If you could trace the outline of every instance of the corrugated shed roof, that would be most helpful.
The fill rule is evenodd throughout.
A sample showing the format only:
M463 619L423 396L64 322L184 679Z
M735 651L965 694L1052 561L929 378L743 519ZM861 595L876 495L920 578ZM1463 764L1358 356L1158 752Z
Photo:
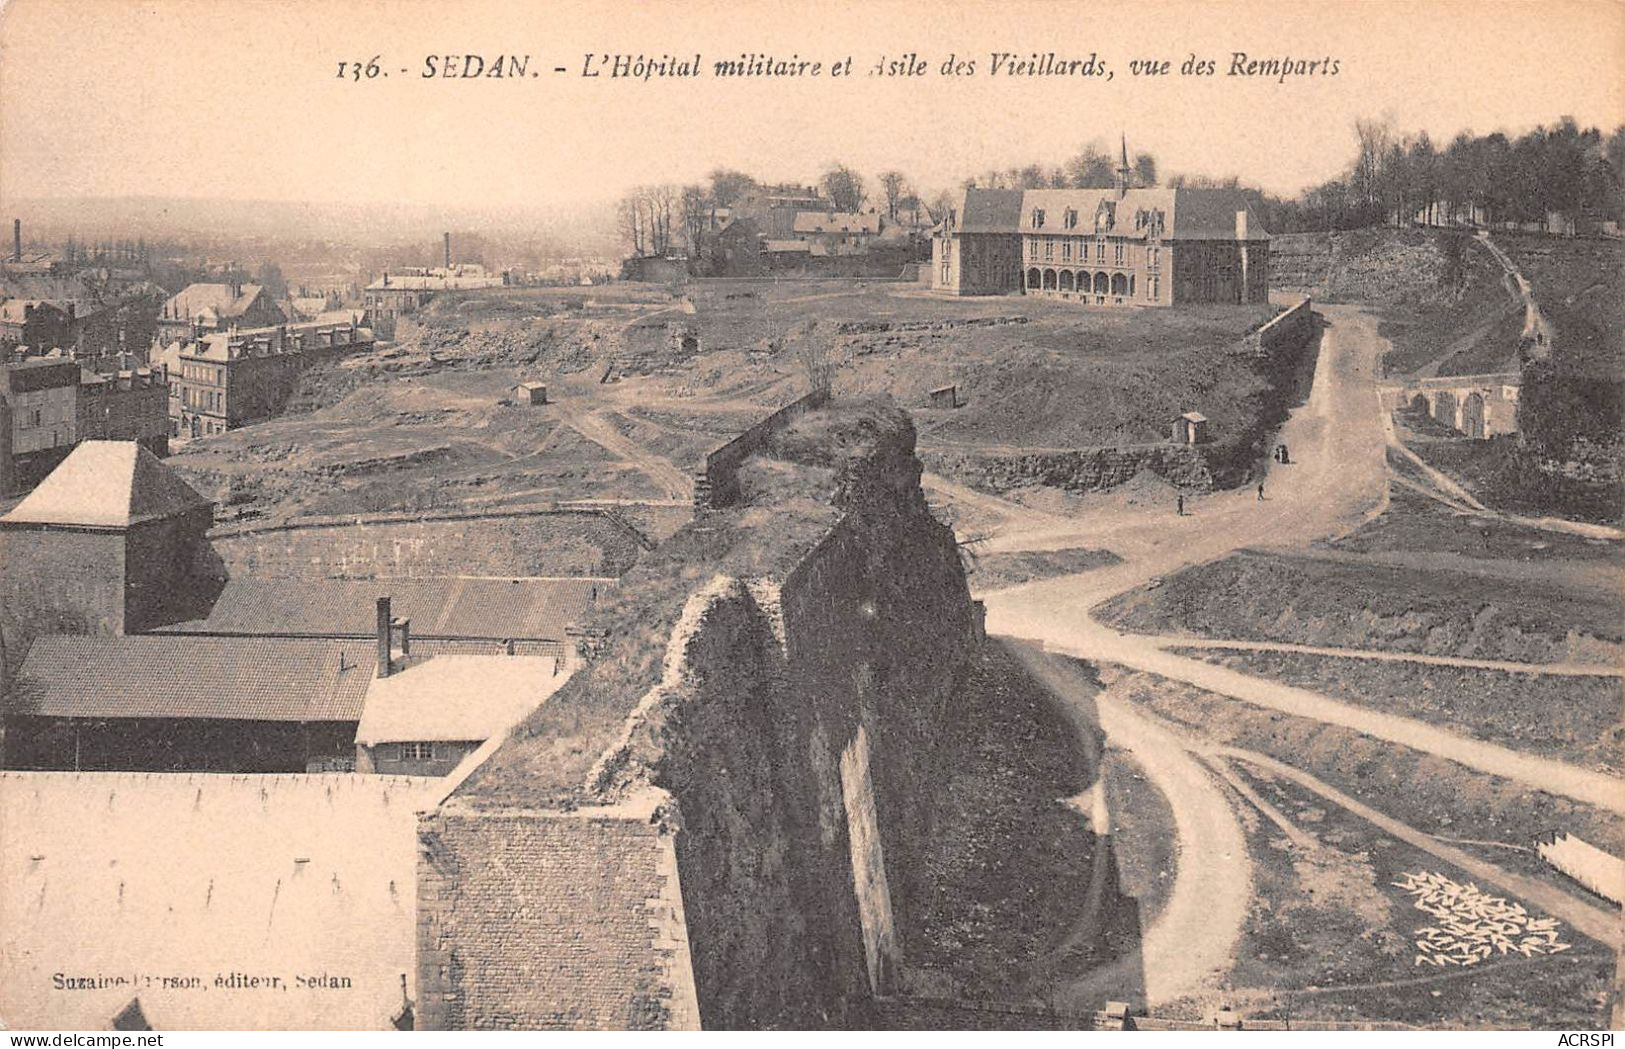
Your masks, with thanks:
M33 492L0 520L8 524L53 524L74 526L121 528L212 505L151 453L134 441L82 441Z
M531 640L563 640L567 626L582 620L596 597L601 597L614 581L598 579L491 579L445 578L364 580L320 579L307 580L242 578L228 581L206 618L165 627L163 632L275 636L336 637L371 637L376 629L376 599L390 596L392 615L411 619L412 636Z
M112 637L48 635L35 639L14 684L15 709L19 714L63 718L196 718L292 722L359 721L374 668L373 648L366 643L304 639L179 637L151 635Z

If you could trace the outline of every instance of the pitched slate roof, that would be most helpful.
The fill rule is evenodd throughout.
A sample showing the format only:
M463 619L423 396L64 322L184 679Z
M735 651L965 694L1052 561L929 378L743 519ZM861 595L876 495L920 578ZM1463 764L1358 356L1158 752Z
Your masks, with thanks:
M0 519L0 524L48 524L119 529L212 505L155 456L135 442L94 440L80 443L27 498Z
M223 283L200 283L193 283L169 299L162 316L189 319L202 316L210 320L225 320L242 315L251 306L262 290L262 285L244 284L236 287Z
M229 580L206 618L163 627L163 633L371 638L376 630L376 598L390 596L393 616L410 618L413 638L480 638L498 640L564 640L566 627L584 618L596 595L601 596L614 581L597 579L484 579L448 578L361 580L323 579L308 580L236 578Z
M43 635L34 641L14 684L14 709L18 714L64 718L196 718L290 722L359 721L376 663L370 645L353 641L252 638L215 638L148 635L113 637Z
M1236 212L1248 211L1247 234L1248 241L1269 240L1268 232L1244 193L1231 189L1129 189L1120 197L1115 189L1036 189L1023 191L1017 227L1011 231L1085 235L1096 232L1095 219L1103 204L1110 208L1114 221L1109 234L1120 237L1144 237L1147 227L1135 221L1138 214L1161 213L1164 240L1236 240ZM1066 211L1076 211L1076 227L1065 227ZM1044 225L1035 226L1035 210L1044 212Z
M966 189L955 205L956 214L952 232L971 233L1009 233L1015 231L1020 221L1023 193L1019 190L971 188Z

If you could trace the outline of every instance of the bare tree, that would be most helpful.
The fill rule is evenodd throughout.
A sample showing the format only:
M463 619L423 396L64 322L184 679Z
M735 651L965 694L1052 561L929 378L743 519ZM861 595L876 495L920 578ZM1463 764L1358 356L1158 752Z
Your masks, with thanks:
M647 227L645 221L644 201L641 192L635 190L625 195L617 202L616 211L618 232L631 250L634 256L641 257L647 253Z
M831 165L822 177L821 186L837 211L855 212L860 210L865 199L865 186L863 178L857 172L842 164Z
M809 321L798 334L794 351L796 359L808 383L810 393L827 398L831 392L835 370L834 347L830 340L819 337L817 321Z
M888 219L897 220L900 203L907 192L907 180L903 174L895 170L889 170L879 175L879 181L885 196Z

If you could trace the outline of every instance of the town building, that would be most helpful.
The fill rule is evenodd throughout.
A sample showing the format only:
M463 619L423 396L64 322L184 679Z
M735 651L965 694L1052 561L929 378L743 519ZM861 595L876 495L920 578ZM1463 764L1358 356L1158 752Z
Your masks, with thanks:
M168 454L169 394L165 373L139 367L106 375L86 369L74 357L55 353L0 365L0 400L7 403L9 476L0 494L34 486L59 464L81 440L136 440L156 455Z
M289 320L263 286L253 283L193 283L169 298L162 306L157 321L157 339L163 343L194 338L206 333L222 331L232 328L255 328L276 325Z
M13 684L5 734L6 767L24 769L269 773L303 772L348 763L373 667L368 645L315 639L213 638L154 635L111 637L52 634L35 638Z
M958 295L1018 294L1022 287L1022 245L1018 230L1022 208L1022 190L967 188L950 209L933 237L932 287Z
M387 674L380 673L369 688L355 738L355 769L358 773L445 776L488 741L500 739L568 679L574 664L554 657L423 653L402 651Z
M25 488L38 482L69 454L78 439L77 430L79 391L81 369L76 361L58 356L29 358L0 366L0 398L7 403L11 418L9 445L13 485Z
M870 243L882 232L882 218L877 212L825 212L803 211L796 214L792 227L793 239L807 244L812 255L852 255L865 253Z
M187 438L212 435L279 415L303 371L317 360L344 355L372 346L373 332L353 324L302 324L222 331L184 342L175 351L164 350L159 357L170 365L172 435Z
M0 624L10 651L23 651L28 637L48 633L121 635L200 616L219 587L219 572L209 560L206 534L213 521L213 506L142 446L130 441L91 441L83 442L25 498L0 519Z
M49 300L23 299L17 298L0 302L0 363L21 355L25 347L41 355L54 348L72 346L74 339L74 305Z
M408 267L385 271L380 279L369 284L363 291L363 305L366 311L365 323L383 338L394 339L400 320L421 310L438 295L448 292L505 286L510 278L505 274L491 274L482 265L465 263L434 268Z
M1269 282L1269 236L1246 194L1234 190L1131 188L1126 149L1114 189L966 190L933 237L932 288L953 295L1017 293L1099 306L1173 306L1198 303L1267 303ZM1013 254L1020 260L1014 271L1009 264Z
M92 440L135 441L157 456L167 456L170 433L169 385L163 372L140 368L105 374L82 368L76 415L76 436L79 441Z

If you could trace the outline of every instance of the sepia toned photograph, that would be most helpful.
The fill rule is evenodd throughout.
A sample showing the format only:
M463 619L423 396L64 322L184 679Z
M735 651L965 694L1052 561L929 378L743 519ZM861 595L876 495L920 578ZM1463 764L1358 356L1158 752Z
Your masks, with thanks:
M1625 1003L1625 3L1620 0L1009 0L684 0L2 0L0 12L0 1025L11 1045L158 1046L187 1032L748 1031L1137 1032L1549 1032L1542 1045L1611 1046Z

